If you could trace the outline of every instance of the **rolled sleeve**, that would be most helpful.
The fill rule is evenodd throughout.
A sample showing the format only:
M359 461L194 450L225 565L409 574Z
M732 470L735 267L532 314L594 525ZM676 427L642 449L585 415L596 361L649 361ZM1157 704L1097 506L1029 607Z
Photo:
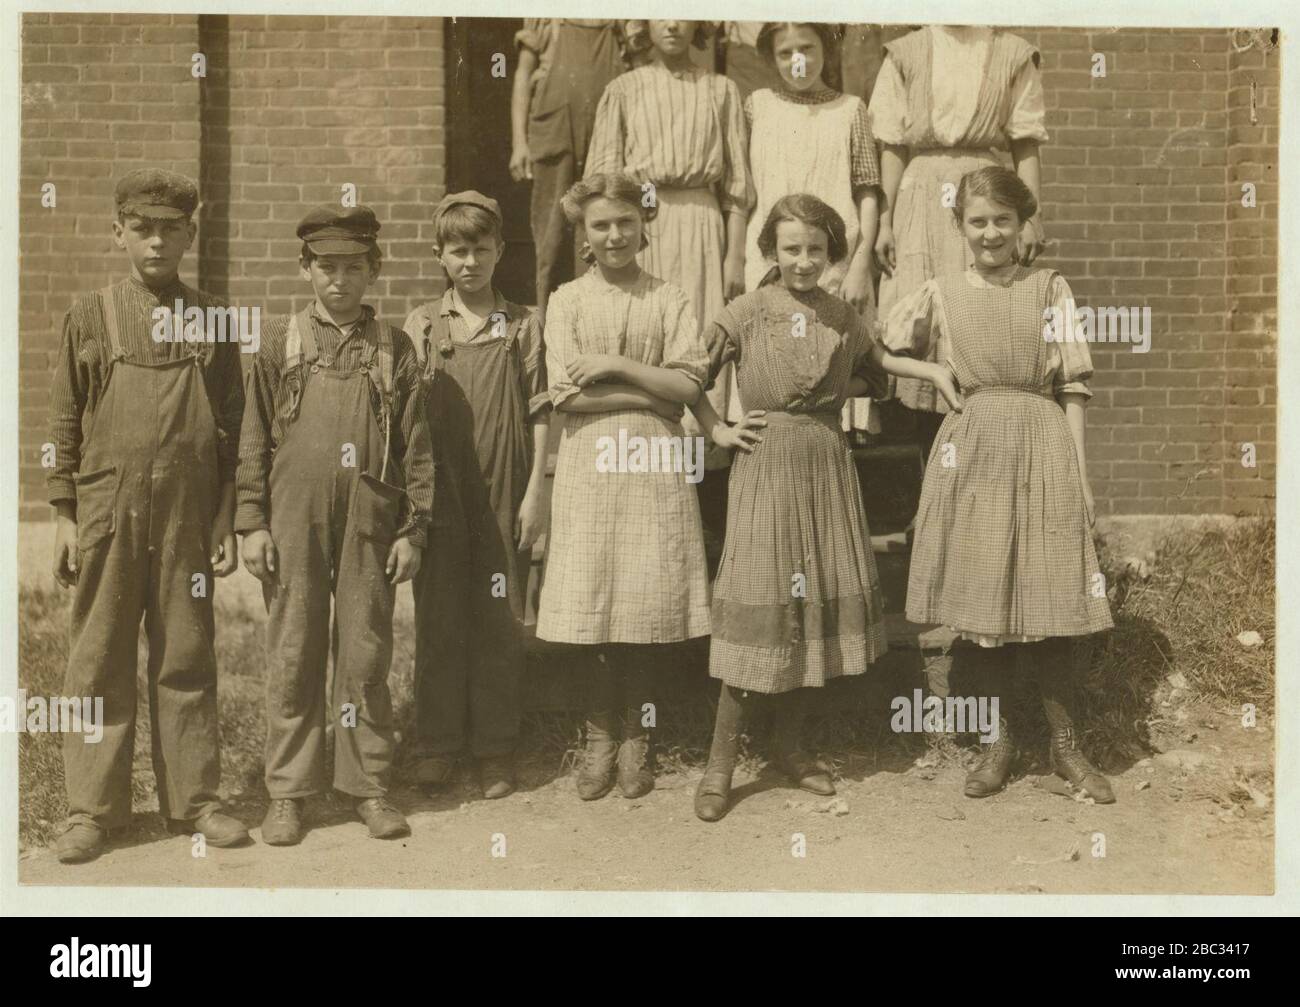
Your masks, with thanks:
M730 78L720 77L723 90L723 135L724 175L719 195L719 206L723 213L734 211L748 212L755 202L755 192L750 173L748 151L748 133L742 101L738 87Z
M541 54L547 46L552 29L550 19L525 18L523 22L523 28L516 32L514 36L514 41L516 48L526 48Z
M927 355L930 345L943 328L942 309L935 281L929 280L893 306L883 324L882 343L889 352L923 359Z
M1038 55L1035 51L1032 59L1026 62L1012 82L1010 108L1006 130L1007 137L1012 140L1030 139L1044 144L1049 139L1045 124L1046 118L1044 94L1040 72L1037 65Z
M548 395L552 406L557 408L564 402L578 394L581 389L569 376L567 364L579 354L575 328L576 320L573 310L570 291L562 289L552 295L547 306L545 333L545 370L548 380Z
M518 337L522 364L521 385L522 396L530 421L544 420L551 409L551 401L547 383L547 372L542 328L536 314L530 312L522 323Z
M700 334L699 326L695 314L685 293L676 287L666 286L664 292L663 326L664 332L663 358L660 364L663 368L676 370L688 375L702 390L709 376L709 355Z
M873 136L882 143L892 145L904 145L904 121L906 109L906 91L899 69L890 55L886 54L879 70L868 108L868 127Z
M605 88L597 107L584 172L585 178L599 173L623 171L625 163L625 127L622 102L622 91L618 77Z
M1091 399L1092 393L1088 383L1094 374L1089 345L1086 341L1070 339L1066 341L1053 341L1048 343L1048 367L1052 369L1053 393L1057 396L1065 394L1079 394ZM1072 292L1066 280L1058 274L1054 276L1049 291L1049 302L1056 311L1058 318L1068 317L1067 305L1072 299Z

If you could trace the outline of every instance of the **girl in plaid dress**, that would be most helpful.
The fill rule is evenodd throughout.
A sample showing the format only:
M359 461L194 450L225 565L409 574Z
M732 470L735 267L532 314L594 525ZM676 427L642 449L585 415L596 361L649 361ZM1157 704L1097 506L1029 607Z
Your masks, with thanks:
M683 438L683 405L699 397L708 371L708 357L685 293L642 270L636 260L655 210L643 206L640 184L623 174L590 175L567 191L564 211L585 238L596 266L558 289L549 301L545 339L551 401L563 424L552 497L552 522L536 632L540 639L584 645L591 675L584 762L576 779L579 795L589 801L610 791L616 775L624 797L640 797L654 787L648 711L653 666L662 644L704 636L709 632L708 588L699 508L691 479L703 475L703 438ZM659 460L659 447L680 447L681 466L635 464L632 449L623 465L620 447L644 440Z
M722 422L706 396L692 408L716 442L737 449L729 496L728 530L713 593L710 673L723 681L708 766L695 795L698 817L713 822L726 813L739 734L753 694L774 695L777 763L804 790L833 795L829 768L805 752L800 742L804 705L812 690L837 677L860 674L886 649L881 596L857 476L839 419L845 398L866 390L871 342L869 323L849 304L824 290L818 282L825 269L848 254L844 220L833 208L814 196L799 193L776 201L758 238L758 247L774 264L764 285L734 301L715 318L708 335L711 375L733 361L749 415L734 428Z
M1101 804L1115 800L1108 782L1075 746L1069 638L1109 629L1112 621L1090 531L1095 512L1086 474L1084 415L1092 366L1087 344L1060 330L1059 319L1072 316L1069 285L1053 270L1027 268L1016 261L1016 236L1037 210L1034 195L1013 171L991 165L964 175L959 184L954 212L974 259L972 269L929 281L895 305L886 319L883 343L872 352L888 373L931 382L951 409L937 434L922 488L908 588L907 618L916 623L945 623L973 645L954 649L954 660L974 665L994 696L1006 696L1006 678L1016 652L1034 670L1052 731L1051 760L1054 771ZM967 796L985 797L1003 787L1017 752L1004 716L997 737L965 782ZM943 361L923 362L936 340L946 349Z

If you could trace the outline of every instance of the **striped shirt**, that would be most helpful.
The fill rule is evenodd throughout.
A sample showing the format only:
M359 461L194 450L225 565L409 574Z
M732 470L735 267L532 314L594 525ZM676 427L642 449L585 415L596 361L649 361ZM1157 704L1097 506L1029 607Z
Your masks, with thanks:
M608 84L599 103L585 170L587 176L602 172L627 172L639 181L671 188L713 188L723 213L735 208L746 213L755 202L748 164L746 130L739 91L731 79L693 67L682 71L671 71L658 61L619 76Z
M851 126L850 135L850 183L853 195L857 199L866 190L880 185L880 171L875 139L870 130L867 106L859 101ZM816 105L834 101L841 93L829 87L818 87L805 92L797 92L784 88L772 89L772 94L780 100L800 105ZM748 132L752 132L754 115L753 108L753 94L745 96L743 110Z
M65 315L52 385L49 438L55 449L55 464L47 476L48 498L52 504L77 499L72 475L79 471L85 430L90 428L106 388L112 351L104 319L104 303L99 291L79 297ZM119 335L128 360L150 365L188 357L193 351L193 344L176 340L154 341L154 309L164 306L174 311L178 299L186 307L222 307L224 303L177 280L157 292L132 276L113 285ZM219 476L222 483L234 481L244 401L238 341L205 343L201 369L216 428Z
M280 394L289 316L269 320L263 329L260 347L249 373L239 458L235 528L240 533L270 529L269 477L275 443L272 424L284 404ZM424 547L434 490L434 465L416 355L409 337L401 330L388 325L394 351L393 414L396 421L391 434L391 460L403 472L408 508L397 536L410 538L413 545ZM343 330L322 315L314 302L308 315L322 358L333 356L332 370L353 371L361 368L369 356L373 337L368 337L370 320L374 318L374 309L364 304L362 316ZM378 390L372 386L370 400L376 422L383 424Z

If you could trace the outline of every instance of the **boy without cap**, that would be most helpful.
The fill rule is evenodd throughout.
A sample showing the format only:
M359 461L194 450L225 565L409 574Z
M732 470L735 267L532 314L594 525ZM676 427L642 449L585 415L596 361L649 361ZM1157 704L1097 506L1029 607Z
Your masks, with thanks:
M185 176L157 169L139 169L124 176L115 187L114 241L130 263L127 278L76 300L65 319L52 390L51 435L55 461L48 478L49 497L57 512L54 571L59 584L75 588L65 697L103 698L102 739L95 744L84 735L65 735L64 758L69 817L55 848L61 862L84 862L100 854L109 831L130 823L137 680L137 639L142 617L148 634L148 680L153 760L160 811L173 831L202 834L212 846L233 846L249 840L245 826L221 810L212 580L234 572L237 562L232 524L235 473L243 399L238 343L225 340L157 338L180 329L156 324L165 310L218 307L220 302L180 282L178 267L196 234L197 185Z
M314 300L303 312L267 323L250 373L240 453L236 523L245 564L262 582L268 611L266 782L271 802L261 828L264 843L291 846L303 838L303 800L331 787L351 797L371 836L390 839L409 833L405 818L387 799L395 742L392 704L387 679L391 662L395 585L414 576L420 566L433 494L433 466L418 364L409 338L401 330L382 324L362 298L379 273L382 257L376 239L380 226L370 208L322 206L308 212L299 225L301 277L311 284ZM326 667L331 648L334 656L332 694L328 706L334 741L333 766L326 765Z

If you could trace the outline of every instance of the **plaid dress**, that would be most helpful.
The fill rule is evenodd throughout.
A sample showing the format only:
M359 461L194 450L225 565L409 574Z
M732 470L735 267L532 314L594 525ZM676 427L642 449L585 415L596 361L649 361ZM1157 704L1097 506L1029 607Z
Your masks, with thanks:
M672 642L709 634L708 586L700 513L695 489L682 471L605 471L600 460L608 445L636 437L683 437L682 426L646 409L585 414L556 410L562 425L551 505L552 517L535 634L545 640L582 644ZM644 271L629 291L610 285L594 268L575 281L561 286L549 301L545 330L546 364L552 402L558 407L581 390L568 378L568 364L580 354L617 354L655 367L679 369L703 385L709 361L685 293Z
M735 300L718 316L709 333L710 372L734 361L740 390L746 408L767 410L763 441L752 453L736 452L731 472L726 540L714 587L710 674L734 687L770 694L824 684L833 677L860 674L887 649L883 620L883 604L855 467L839 419L850 378L866 370L871 340L866 322L845 302L819 288L809 293L793 293L778 285L768 285Z
M1085 392L1092 366L1085 342L1050 343L1043 337L1045 308L1069 297L1069 289L1054 271L1013 266L992 275L994 283L964 272L931 281L895 307L885 325L884 343L890 351L924 357L934 339L944 336L948 361L966 401L962 413L948 413L936 437L924 479L910 569L906 613L912 623L942 623L985 645L1093 633L1113 626L1088 525L1075 446L1057 395L1066 392Z
M869 107L870 129L881 143L908 147L908 161L896 193L893 225L896 241L897 269L880 279L880 306L882 314L929 279L970 267L972 259L959 228L954 226L951 197L964 174L1000 162L992 151L1007 148L1016 139L1047 141L1042 84L1038 70L1039 54L1028 42L1002 29L929 25L888 43ZM946 402L929 383L901 377L896 381L896 397L906 407L931 412L947 412ZM930 360L944 359L944 347L939 342L932 346Z

